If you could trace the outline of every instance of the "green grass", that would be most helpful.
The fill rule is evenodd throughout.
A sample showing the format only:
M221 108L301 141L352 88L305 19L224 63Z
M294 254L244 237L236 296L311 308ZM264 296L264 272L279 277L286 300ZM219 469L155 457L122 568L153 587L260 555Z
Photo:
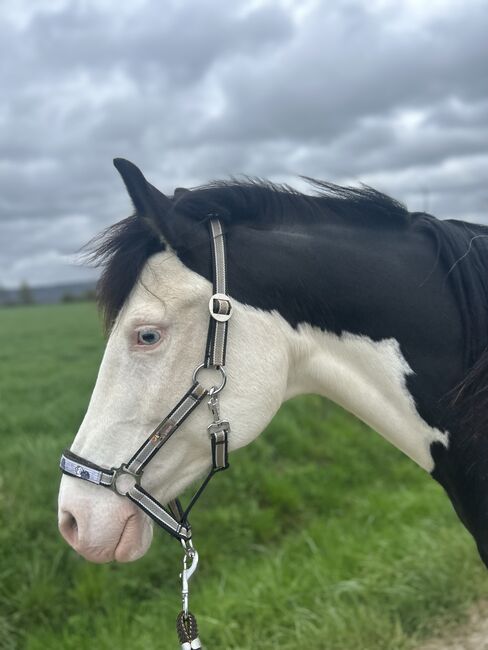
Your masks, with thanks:
M286 404L256 444L231 456L232 470L217 477L191 519L202 563L192 585L191 607L198 617L202 637L209 649L242 649L404 650L415 647L417 639L435 632L445 620L460 616L471 602L488 594L488 580L472 542L455 517L445 495L431 479L369 429L337 407L318 397L304 397ZM179 609L180 545L160 532L146 558L129 565L90 565L74 554L61 539L56 528L57 463L61 449L70 443L82 418L97 371L103 344L95 311L91 304L0 310L0 436L2 451L0 494L0 648L30 650L94 648L144 650L177 648L173 621Z

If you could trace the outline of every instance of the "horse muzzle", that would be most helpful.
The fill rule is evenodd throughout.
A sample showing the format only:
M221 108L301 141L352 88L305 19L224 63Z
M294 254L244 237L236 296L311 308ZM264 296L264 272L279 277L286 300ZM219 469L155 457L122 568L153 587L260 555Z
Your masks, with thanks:
M151 521L143 512L127 499L123 499L111 492L106 491L102 498L95 486L76 481L65 475L62 479L59 500L58 526L62 536L75 551L91 562L101 563L113 561L124 562L133 561L143 556L149 548L152 540L153 528Z

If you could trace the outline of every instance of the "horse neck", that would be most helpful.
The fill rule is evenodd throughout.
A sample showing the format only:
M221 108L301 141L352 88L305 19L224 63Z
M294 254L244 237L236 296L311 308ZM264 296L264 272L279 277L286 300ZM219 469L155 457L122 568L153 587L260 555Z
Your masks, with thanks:
M316 393L331 399L359 417L428 471L433 465L429 446L436 441L446 444L446 411L440 400L462 377L463 336L458 310L451 292L445 286L444 271L436 266L436 251L429 237L413 226L402 229L333 224L308 235L277 233L267 271L263 265L259 272L266 274L269 287L279 284L280 290L273 293L280 298L274 308L294 326L290 331L291 362L287 397L302 393ZM259 254L254 262L259 266Z

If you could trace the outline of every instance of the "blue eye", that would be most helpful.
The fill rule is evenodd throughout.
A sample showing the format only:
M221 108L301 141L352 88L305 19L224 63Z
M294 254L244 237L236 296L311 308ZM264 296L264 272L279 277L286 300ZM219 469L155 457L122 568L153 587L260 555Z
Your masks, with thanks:
M156 344L161 339L161 335L159 331L151 329L142 330L137 333L137 343L140 345L150 346Z

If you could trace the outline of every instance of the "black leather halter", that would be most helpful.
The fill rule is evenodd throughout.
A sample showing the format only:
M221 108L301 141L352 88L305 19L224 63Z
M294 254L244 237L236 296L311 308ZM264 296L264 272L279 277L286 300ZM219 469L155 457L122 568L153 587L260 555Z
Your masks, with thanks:
M209 302L210 317L204 362L194 370L192 386L128 461L117 467L105 468L79 456L68 449L61 455L60 468L64 473L111 489L118 494L129 498L161 527L185 544L190 542L192 533L188 518L189 513L214 474L228 468L228 436L230 432L229 422L220 418L219 407L219 395L226 383L225 363L228 323L232 313L232 306L226 291L226 258L225 237L219 219L209 220L213 270L213 293ZM213 420L208 429L211 446L212 468L184 511L178 499L171 501L166 508L142 487L141 482L145 467L191 414L206 398ZM221 383L207 390L198 381L199 372L204 369L214 369L221 374Z

